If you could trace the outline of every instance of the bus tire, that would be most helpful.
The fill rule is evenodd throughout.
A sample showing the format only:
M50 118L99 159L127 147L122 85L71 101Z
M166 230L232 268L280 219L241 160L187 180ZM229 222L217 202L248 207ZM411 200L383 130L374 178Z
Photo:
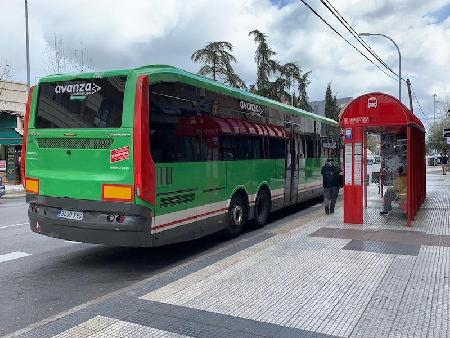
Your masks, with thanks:
M270 210L270 197L269 193L267 189L261 188L263 189L260 189L257 195L255 202L254 210L255 218L255 225L257 228L261 228L267 223L268 217Z
M228 210L227 217L226 227L223 231L224 236L229 239L237 237L240 234L247 219L248 213L248 206L245 200L241 194L235 194L231 200Z

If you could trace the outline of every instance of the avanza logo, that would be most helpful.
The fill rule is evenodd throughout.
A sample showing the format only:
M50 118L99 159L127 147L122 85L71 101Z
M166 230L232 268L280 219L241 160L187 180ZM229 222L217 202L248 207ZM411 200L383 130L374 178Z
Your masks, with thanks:
M101 90L101 87L94 83L79 83L75 84L71 84L57 85L55 88L55 93L58 94L66 93L69 94L76 96L81 96L92 95Z
M247 102L243 101L240 101L240 108L243 110L245 110L261 114L265 111L264 110L260 105Z
M129 157L129 148L128 146L120 148L110 150L110 163L121 162L119 161L127 160Z

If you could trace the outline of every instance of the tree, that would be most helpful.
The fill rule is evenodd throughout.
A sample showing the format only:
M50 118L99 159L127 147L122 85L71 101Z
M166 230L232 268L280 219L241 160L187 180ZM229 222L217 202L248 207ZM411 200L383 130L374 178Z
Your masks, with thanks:
M367 136L367 148L375 154L379 155L380 140L380 136L379 134L375 134L369 133Z
M10 65L9 65L6 60L5 65L0 68L0 96L2 91L5 87L5 82L11 80L12 76L12 69Z
M289 62L282 64L272 58L277 55L274 50L269 47L267 40L267 35L258 30L254 30L249 33L249 36L252 36L257 46L255 53L255 60L257 67L257 80L255 85L251 87L252 92L281 102L286 101L296 107L310 111L312 110L306 91L306 87L310 84L309 79L310 72L302 73L301 68L297 62Z
M84 72L92 69L92 59L89 54L88 50L83 47L83 43L81 41L79 49L68 50L65 48L63 40L54 34L54 39L53 43L47 42L47 46L44 53L44 67L48 73L54 74L76 72Z
M325 95L325 116L336 121L339 121L339 114L340 110L338 105L337 104L336 95L333 95L331 87L331 83L332 82L328 83Z
M438 122L432 124L428 132L427 147L429 152L436 150L439 152L446 150L448 147L446 140L443 136L443 128L450 128L450 117L446 117Z
M298 83L299 99L297 104L296 107L308 111L312 111L312 106L310 105L308 96L306 90L307 86L310 84L309 77L309 76L311 72L310 70L302 75L300 80Z
M267 40L267 36L263 33L258 30L254 30L248 33L250 37L251 35L254 39L254 41L257 45L257 48L255 52L255 59L257 70L256 93L263 96L268 96L268 94L272 92L277 91L276 88L271 88L270 79L271 75L275 74L279 69L279 63L271 58L276 55L276 52L271 49L268 45Z
M196 51L192 54L191 58L193 62L203 64L198 73L203 76L207 76L212 77L213 80L221 80L228 85L239 88L246 89L245 82L237 75L232 66L232 63L236 63L237 61L231 53L233 51L233 47L231 43L224 41L220 41L216 42L210 42L202 49Z

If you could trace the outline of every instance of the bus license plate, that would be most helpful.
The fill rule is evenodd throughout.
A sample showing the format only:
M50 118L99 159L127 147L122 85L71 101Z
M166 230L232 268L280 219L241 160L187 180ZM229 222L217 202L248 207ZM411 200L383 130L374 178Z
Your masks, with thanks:
M72 220L76 220L80 221L83 220L83 212L79 212L66 210L63 209L59 211L58 216L58 217Z

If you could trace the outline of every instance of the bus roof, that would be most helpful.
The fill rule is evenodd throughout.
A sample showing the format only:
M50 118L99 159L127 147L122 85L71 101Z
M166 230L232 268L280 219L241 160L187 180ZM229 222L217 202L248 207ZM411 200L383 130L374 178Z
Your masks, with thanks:
M145 74L153 75L153 79L170 81L179 80L196 86L200 86L212 91L225 94L234 97L254 103L282 110L289 113L314 119L327 124L338 126L337 122L333 120L301 109L290 106L268 98L257 95L241 89L227 86L219 82L186 71L169 65L148 65L132 69L116 70L75 74L55 74L43 78L38 82L46 82L63 81L75 79L86 79L96 77L127 76L135 72L136 75Z

